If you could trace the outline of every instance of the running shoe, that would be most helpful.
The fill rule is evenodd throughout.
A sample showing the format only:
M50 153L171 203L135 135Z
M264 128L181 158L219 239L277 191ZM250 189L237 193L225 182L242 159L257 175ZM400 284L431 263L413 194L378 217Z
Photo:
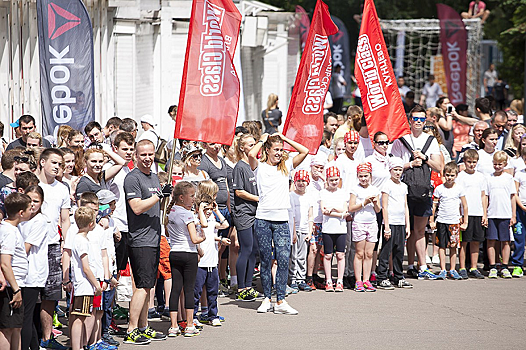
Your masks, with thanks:
M265 298L260 305L257 310L258 313L266 313L272 310L272 304L269 298Z
M219 322L225 322L225 317L218 315L217 314L217 318L221 321Z
M435 280L437 279L437 275L434 274L428 269L425 270L418 273L418 279L421 280L426 279L431 280ZM415 271L416 273L416 269L412 269Z
M171 320L170 312L168 308L166 308L162 311L161 315L161 319L164 320Z
M409 289L413 288L413 285L408 282L404 279L400 279L402 280L399 280L397 285L399 289L400 288L404 288Z
M200 323L205 324L207 324L211 321L208 319L208 315L206 314L201 313L198 317L199 318L197 318ZM183 327L186 328L186 327L187 326Z
M105 342L101 339L101 340L94 344L93 344L87 348L90 350L114 350L118 349L118 347L113 345L111 345Z
M277 302L274 307L274 313L277 314L293 315L297 315L298 313L298 311L293 308L284 300L283 300L281 304L277 304Z
M416 278L421 279L420 277L420 273L418 273L414 266L413 267L409 267L406 273L407 277L412 278Z
M101 337L104 342L111 345L119 347L118 346L121 344L116 340L112 337L112 336L107 333L106 333L101 336L103 337Z
M177 323L179 328L182 333L184 333L185 330L187 326L187 322L185 321L178 321Z
M202 330L204 327L204 326L197 318L194 318L193 320L194 328L195 326L198 330Z
M128 344L143 345L149 344L152 340L143 335L139 328L136 328L126 335L123 342Z
M300 282L298 285L299 290L302 291L308 292L312 291L312 289L308 284L304 282Z
M67 317L67 315L58 304L57 304L55 308L55 312L58 317Z
M357 292L365 292L365 290L364 285L362 281L357 281L355 285L354 291Z
M501 277L504 278L509 279L507 278L512 278L512 276L510 272L507 268L503 268L501 271Z
M229 287L229 295L234 295L236 294L238 289L238 285L236 284Z
M373 272L371 275L369 280L371 284L375 287L377 286L377 280L376 273Z
M473 278L479 279L483 279L485 278L483 274L481 273L476 269L470 269L469 274L470 277Z
M160 321L161 319L161 314L159 313L154 309L152 310L148 310L148 321Z
M255 301L256 299L250 292L248 289L243 289L242 291L237 294L237 296L236 300L244 301L248 302Z
M388 279L384 279L386 280L382 280L378 285L379 290L380 289L388 290L392 290L396 289L394 287Z
M435 276L438 278L436 279L440 279L445 280L447 277L447 271L445 270L441 270L439 274Z
M337 282L336 287L334 289L335 292L342 292L344 291L343 284L341 282Z
M59 329L61 329L63 326L61 322L59 320L56 312L54 312L53 319L53 327Z
M196 327L187 327L184 332L184 337L192 337L197 336L201 333L200 332Z
M147 326L147 328L141 332L143 336L150 339L154 341L159 341L164 340L168 337L166 335L161 332L156 331L149 326Z
M127 320L129 315L129 309L124 308L116 304L114 308L113 309L113 317L117 320Z
M59 343L55 338L52 338L46 341L41 340L40 343L40 349L47 349L64 350L68 350L69 348Z
M293 288L287 285L286 290L286 294L288 295L292 294L296 294L298 293L298 289Z
M111 335L122 337L126 336L126 330L118 326L112 318L112 321L109 327L108 332Z
M523 277L524 273L523 274L523 270L520 266L516 266L513 268L512 277L517 278Z
M313 291L317 289L313 281L314 280L308 280L307 283L308 285L311 289Z
M222 326L221 322L218 318L214 318L211 323L212 326L217 327Z
M325 289L326 292L334 292L334 287L332 282L326 282Z
M261 299L262 300L264 298L262 294L257 291L252 287L251 286L248 290L249 293L257 300L257 299Z
M464 268L459 270L459 275L460 275L462 279L468 279L468 273L466 269Z
M371 282L368 280L363 283L364 289L365 287L366 292L376 292L377 289L373 286Z
M490 269L489 273L488 278L495 279L498 277L498 272L496 268L491 268L493 269Z
M63 333L63 332L57 329L53 328L52 329L52 334L54 338L61 336Z
M294 283L291 283L290 287L294 289L299 290L299 287L297 283L296 282L292 282Z
M176 337L180 335L181 335L181 331L178 326L177 328L170 327L168 330L168 337Z
M448 274L448 278L456 280L462 280L462 277L456 270L452 269L454 270L450 270Z

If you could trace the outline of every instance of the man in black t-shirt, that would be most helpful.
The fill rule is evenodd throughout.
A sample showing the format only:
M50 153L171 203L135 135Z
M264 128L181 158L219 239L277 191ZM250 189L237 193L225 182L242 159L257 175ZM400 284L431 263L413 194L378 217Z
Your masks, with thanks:
M18 119L19 127L22 136L12 142L7 146L6 150L10 150L19 147L27 147L27 137L31 132L36 131L36 123L34 117L30 115L23 115ZM44 147L47 148L51 147L51 144L47 140L43 138L42 141Z

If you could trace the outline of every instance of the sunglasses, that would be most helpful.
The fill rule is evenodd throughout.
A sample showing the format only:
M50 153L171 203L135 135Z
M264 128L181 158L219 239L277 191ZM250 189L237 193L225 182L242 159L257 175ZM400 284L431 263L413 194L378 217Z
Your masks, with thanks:
M374 142L378 145L385 146L389 145L389 141L387 140L383 140L385 141L376 141Z
M416 122L418 121L423 123L424 122L426 121L426 117L412 117L413 121Z
M437 129L433 126L425 126L423 129L424 132L430 131L434 131Z
M14 158L15 162L20 163L29 163L29 157L25 157L15 156Z
M192 157L191 158L196 160L200 160L202 158L201 154L194 154L190 156Z
M103 149L103 147L100 143L96 142L94 142L90 144L89 147L90 148Z

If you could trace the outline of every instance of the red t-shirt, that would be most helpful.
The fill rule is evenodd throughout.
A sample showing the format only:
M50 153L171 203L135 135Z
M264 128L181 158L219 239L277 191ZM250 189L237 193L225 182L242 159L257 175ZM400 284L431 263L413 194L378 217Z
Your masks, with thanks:
M486 9L486 5L483 1L479 1L478 5L475 4L475 1L472 1L469 6L469 12L471 12L473 16L474 15L478 14L482 9L482 11Z

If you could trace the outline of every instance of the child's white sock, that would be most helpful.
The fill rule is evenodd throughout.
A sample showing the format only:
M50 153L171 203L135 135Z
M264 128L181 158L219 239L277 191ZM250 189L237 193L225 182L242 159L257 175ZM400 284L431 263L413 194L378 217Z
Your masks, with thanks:
M238 284L237 277L238 276L231 276L230 283L231 286L237 285Z
M333 284L332 279L328 279L326 280L327 284L332 284L332 282Z
M338 279L337 281L337 285L339 282L339 284L343 284L343 280L342 279Z
M422 272L426 270L427 270L427 265L421 265L420 268L420 272Z

